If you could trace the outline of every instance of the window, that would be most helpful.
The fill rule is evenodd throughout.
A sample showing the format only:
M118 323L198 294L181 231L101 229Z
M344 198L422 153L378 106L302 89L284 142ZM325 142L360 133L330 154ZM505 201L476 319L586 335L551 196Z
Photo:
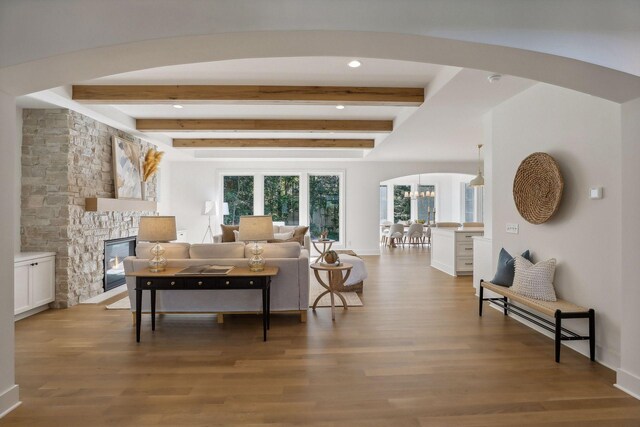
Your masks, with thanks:
M239 224L239 218L243 215L253 215L253 210L254 176L223 176L223 201L228 203L229 211L229 215L224 216L224 224Z
M284 221L286 225L299 225L299 221L300 199L299 195L300 185L300 176L264 176L264 209L265 215L272 215L274 221Z
M385 221L387 221L387 204L388 200L387 193L388 190L386 185L381 185L380 188L380 221L381 223Z
M483 222L483 187L473 187L466 183L462 183L462 190L463 200L462 207L462 214L463 222Z
M411 185L394 185L394 222L396 223L399 221L406 221L410 219L411 211L411 199L404 196L405 192L411 191Z
M340 240L340 177L336 175L309 175L309 215L310 235L317 238L322 230L327 230L329 239Z
M422 197L417 199L417 219L426 220L435 220L435 197ZM418 185L418 192L420 193L435 192L435 185Z

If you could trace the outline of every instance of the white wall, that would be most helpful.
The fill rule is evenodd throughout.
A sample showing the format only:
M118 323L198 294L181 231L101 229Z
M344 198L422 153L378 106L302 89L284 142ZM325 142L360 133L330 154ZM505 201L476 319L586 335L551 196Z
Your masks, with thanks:
M18 387L15 383L14 354L14 295L13 282L14 272L13 268L15 232L15 208L12 203L1 203L0 208L0 239L3 243L0 247L0 276L2 280L0 287L0 417L18 403ZM15 200L16 185L15 180L15 167L17 135L15 131L17 110L14 98L0 91L0 191L7 200Z
M240 172L253 171L284 171L299 170L313 172L332 170L344 170L345 174L346 203L345 220L345 244L360 254L379 254L379 184L389 178L428 171L439 172L473 172L476 163L437 163L419 162L403 163L399 162L389 163L368 162L364 161L352 162L344 162L245 162L241 163L219 162L176 162L171 164L171 179L169 184L171 213L176 215L177 227L187 229L190 242L200 242L205 232L208 218L200 214L205 200L221 200L218 176L221 170L231 173L234 169ZM212 223L218 225L221 219L212 218Z
M20 221L21 213L21 160L22 138L22 125L23 121L22 116L22 108L16 108L16 136L15 163L14 186L15 190L14 207L15 228L14 241L14 250L16 253L20 252L21 246Z
M620 266L621 164L620 105L591 96L545 84L538 84L497 107L492 114L492 140L491 153L493 185L492 203L493 219L493 258L503 246L512 254L531 249L536 262L553 257L558 260L555 282L558 295L573 302L596 310L597 359L610 367L618 367L620 362L620 344L621 314L620 293L621 279ZM528 155L537 151L547 152L558 161L565 181L565 187L561 206L555 217L545 224L533 225L525 221L516 210L512 195L512 181L520 162ZM589 186L604 186L604 200L591 200L587 197ZM518 235L505 233L505 223L518 223L521 227ZM582 332L588 331L586 322L576 320L567 324ZM576 342L569 345L588 355L588 342Z
M621 351L622 355L620 369L617 376L617 386L631 393L640 399L640 327L640 310L638 306L640 299L640 287L638 283L640 276L640 246L638 242L640 235L640 224L638 212L640 207L640 99L622 105L622 187L624 196L622 200L622 249L621 276L622 284L622 329L621 334L622 346Z

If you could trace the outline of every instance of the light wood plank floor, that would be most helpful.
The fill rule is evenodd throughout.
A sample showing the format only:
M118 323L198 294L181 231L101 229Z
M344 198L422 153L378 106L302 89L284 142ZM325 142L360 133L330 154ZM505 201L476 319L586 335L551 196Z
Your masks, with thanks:
M553 363L553 341L490 308L481 320L477 315L477 304L470 278L455 279L429 267L428 249L388 249L381 257L366 257L370 278L365 282L364 307L337 311L336 322L332 324L328 307L317 310L304 325L293 315L274 315L268 343L262 342L259 316L227 316L222 326L211 316L160 316L156 332L152 335L148 317L143 321L142 344L136 344L129 311L106 311L103 305L80 305L67 310L48 311L16 323L17 374L23 405L0 421L2 426L208 426L221 425L462 426L561 425L590 426L640 425L640 402L614 388L615 373L564 347L561 364Z

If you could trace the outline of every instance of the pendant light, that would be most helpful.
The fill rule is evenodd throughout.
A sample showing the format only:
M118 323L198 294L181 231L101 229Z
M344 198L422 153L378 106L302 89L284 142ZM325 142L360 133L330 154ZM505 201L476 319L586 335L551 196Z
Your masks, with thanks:
M482 168L480 155L480 151L483 145L484 144L478 144L478 173L476 177L472 179L469 183L470 186L475 187L480 187L484 186L484 178L482 172Z
M404 196L406 198L411 198L409 199L415 200L419 198L429 197L428 194L430 192L421 192L417 191L413 192L409 191L405 191ZM422 175L418 174L419 180L418 186L418 190L420 189L421 185L421 176Z

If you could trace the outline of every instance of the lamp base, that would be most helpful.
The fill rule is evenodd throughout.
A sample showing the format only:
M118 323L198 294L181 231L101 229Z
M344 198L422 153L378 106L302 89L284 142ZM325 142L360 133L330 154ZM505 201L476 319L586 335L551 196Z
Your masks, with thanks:
M265 266L265 262L264 258L260 255L263 253L263 248L256 243L258 242L254 242L254 245L251 251L253 255L249 260L248 264L250 271L255 272L259 272L263 271Z
M165 249L157 242L156 244L151 250L152 257L149 261L148 266L148 270L153 273L157 273L165 271L167 263L167 259L163 256Z

